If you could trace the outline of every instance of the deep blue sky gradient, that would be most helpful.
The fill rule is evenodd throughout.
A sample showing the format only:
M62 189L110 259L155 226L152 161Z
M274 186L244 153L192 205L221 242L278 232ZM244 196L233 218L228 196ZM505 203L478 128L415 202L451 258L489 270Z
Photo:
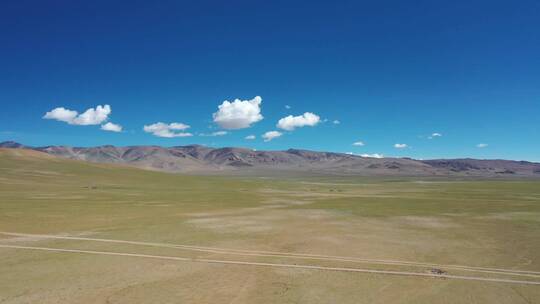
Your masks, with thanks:
M218 146L243 146L261 149L286 149L290 147L343 152L370 153L421 158L464 157L520 159L540 161L540 1L173 1L7 1L0 3L0 140L14 140L31 145L61 144L78 146L158 144L168 146L196 143ZM142 131L143 125L162 121L188 123L193 133L208 133L219 129L212 121L212 114L225 99L250 99L257 95L262 96L263 120L249 129L234 131L223 137L158 138ZM111 120L124 126L124 133L102 132L98 126L75 126L41 118L46 111L61 106L81 112L99 104L109 104L112 108ZM339 126L328 122L295 130L269 142L244 140L244 136L274 130L277 120L289 114L298 115L308 111L313 112L328 120L340 119ZM407 143L411 148L396 150L394 143ZM434 132L443 133L442 137L430 140L425 137ZM367 145L355 148L352 143L361 140ZM479 150L477 143L488 143L488 147Z

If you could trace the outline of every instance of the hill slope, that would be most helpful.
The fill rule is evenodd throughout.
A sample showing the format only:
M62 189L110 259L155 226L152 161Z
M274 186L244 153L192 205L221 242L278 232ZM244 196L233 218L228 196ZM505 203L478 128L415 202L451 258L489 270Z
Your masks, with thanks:
M523 161L498 160L458 159L416 160L408 158L367 158L349 154L291 149L284 151L256 151L251 149L230 147L224 148L212 148L196 145L168 147L152 146L138 146L118 147L109 145L94 147L76 147L60 146L30 147L14 142L0 143L0 147L14 149L29 149L64 158L87 161L98 163L110 163L123 164L148 169L172 172L215 173L255 173L288 172L347 175L426 176L482 176L486 177L507 176L540 177L540 164Z

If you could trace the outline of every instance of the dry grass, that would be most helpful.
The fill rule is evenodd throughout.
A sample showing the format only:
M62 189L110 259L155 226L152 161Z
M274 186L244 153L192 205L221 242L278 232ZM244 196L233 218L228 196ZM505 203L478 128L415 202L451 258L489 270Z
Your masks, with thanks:
M536 181L429 181L352 178L315 178L255 179L184 176L44 158L38 155L21 155L0 150L0 231L74 236L82 239L43 238L34 236L0 235L0 245L58 248L72 250L130 253L196 259L232 260L253 263L266 263L427 273L432 266L373 262L373 260L393 260L440 264L451 275L536 281L540 279L520 273L504 274L448 267L443 265L460 265L540 272L540 221L540 183ZM540 287L521 284L345 272L310 269L200 263L188 261L63 252L0 248L0 303L540 303ZM185 245L180 248L124 243L89 241L83 238L109 239ZM295 254L339 256L365 260L298 258ZM280 255L248 254L254 251L289 253ZM221 250L199 250L201 247L215 247Z

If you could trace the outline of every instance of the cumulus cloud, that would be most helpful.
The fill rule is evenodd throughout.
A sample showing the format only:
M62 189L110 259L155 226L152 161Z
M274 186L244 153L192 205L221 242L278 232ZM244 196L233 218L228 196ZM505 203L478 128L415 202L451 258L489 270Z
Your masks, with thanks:
M108 119L111 112L111 108L108 104L103 106L99 105L94 109L92 108L88 109L83 113L74 118L73 123L79 125L95 125L100 124Z
M64 122L71 123L78 114L78 112L76 111L66 109L63 107L58 107L46 113L43 117L43 119L52 119Z
M107 123L102 125L101 128L101 130L109 131L114 132L121 132L122 130L122 126L118 124L115 124L111 122L107 122Z
M236 99L232 102L225 100L222 104L218 106L218 111L213 114L213 121L218 124L221 128L228 129L241 129L250 127L252 124L262 120L261 109L262 98L259 95L250 100L244 100Z
M362 141L358 141L356 142L355 142L351 145L356 146L364 146L365 145Z
M289 105L285 105L286 110L287 109L291 109L291 106Z
M408 145L406 144L396 143L395 145L394 143L394 148L399 149L403 149L408 147Z
M385 157L381 154L376 153L372 154L363 154L359 155L362 157L371 158L383 158Z
M475 146L478 148L484 148L488 147L488 144L484 143L480 143Z
M99 105L95 108L90 108L80 114L76 111L67 109L63 107L58 107L44 114L43 119L52 119L68 123L74 125L97 125L102 123L106 121L111 113L111 108L108 104L103 106Z
M274 138L278 138L278 137L282 136L282 133L278 131L268 131L262 135L262 137L266 143L267 142L273 140Z
M299 127L309 126L313 126L317 125L320 121L320 117L312 112L307 112L302 115L296 116L290 115L279 120L277 124L277 127L284 130L291 131Z
M158 122L153 124L144 126L143 129L145 132L150 133L158 137L172 138L175 137L186 137L193 136L193 134L184 131L190 128L190 126L182 123L173 123L167 124L162 122Z
M256 136L254 135L249 135L244 138L247 140L252 140L256 139Z
M338 120L333 120L333 122L332 123L337 125L338 124L342 123Z

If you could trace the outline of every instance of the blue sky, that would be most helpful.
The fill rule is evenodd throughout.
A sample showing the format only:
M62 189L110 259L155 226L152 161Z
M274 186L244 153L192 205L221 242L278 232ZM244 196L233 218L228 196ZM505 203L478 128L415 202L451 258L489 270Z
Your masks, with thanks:
M8 1L0 3L0 140L14 140L30 145L182 145L195 143L216 146L241 146L269 150L295 148L421 158L462 157L519 159L540 161L540 5L537 1L147 1ZM64 116L64 121L43 118L46 113L58 107L82 113L99 105L110 105L108 115ZM160 137L158 122L178 124L172 134L189 133L193 136ZM121 125L122 132L103 131L100 126L108 122ZM219 113L218 106L236 99L241 101L231 106L231 113ZM265 142L261 136L267 131L279 131L281 136ZM311 112L320 119L304 116L286 120L278 127L278 120L288 116L300 116ZM257 96L263 99L254 113L253 102ZM222 136L204 136L220 131L228 132ZM215 122L214 113L225 120ZM396 148L395 144L406 144L405 148ZM179 123L191 126L181 129ZM361 140L364 146L353 146ZM434 132L442 135L429 138ZM255 134L254 140L244 138Z

